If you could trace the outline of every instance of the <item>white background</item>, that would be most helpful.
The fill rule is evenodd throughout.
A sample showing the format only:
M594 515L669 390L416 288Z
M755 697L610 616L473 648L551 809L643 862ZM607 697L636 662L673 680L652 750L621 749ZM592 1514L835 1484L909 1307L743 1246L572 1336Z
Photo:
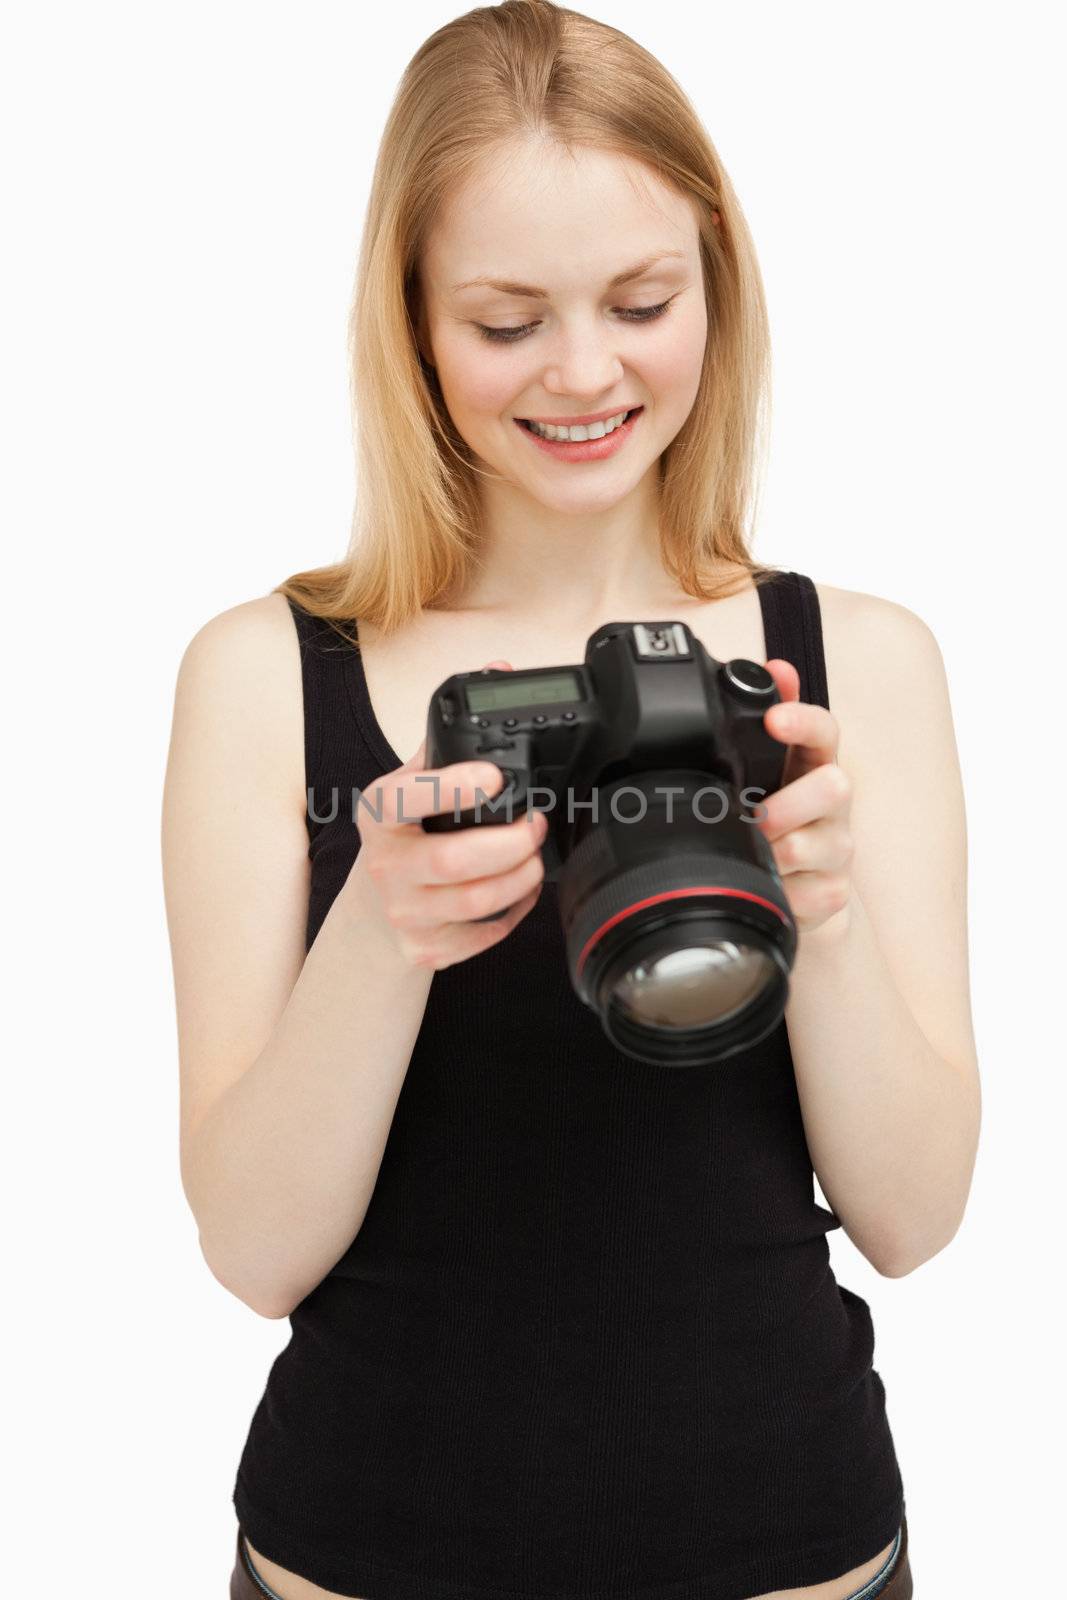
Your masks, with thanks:
M5 24L0 87L4 161L3 396L8 967L6 1197L7 1589L222 1597L233 1558L232 1478L249 1421L289 1324L262 1320L218 1285L202 1259L179 1179L175 1019L159 860L159 810L177 663L192 634L211 616L345 549L353 492L343 333L364 206L379 135L402 68L425 35L457 13L445 4L37 4ZM983 1138L967 1217L949 1249L903 1280L881 1279L839 1230L830 1237L837 1278L869 1300L905 1488L918 1600L1053 1590L1061 1566L1062 1425L1064 885L1058 780L1063 741L1063 122L1054 8L1035 4L613 4L587 7L653 50L693 98L738 190L765 272L775 347L775 422L756 554L829 583L896 599L933 628L948 669L968 806L974 1007L984 1094Z

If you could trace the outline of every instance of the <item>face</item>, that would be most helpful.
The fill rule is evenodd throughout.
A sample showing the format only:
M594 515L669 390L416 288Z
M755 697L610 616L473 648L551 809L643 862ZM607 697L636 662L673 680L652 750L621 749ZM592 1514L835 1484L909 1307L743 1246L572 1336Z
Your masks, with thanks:
M615 155L531 139L509 146L448 202L429 238L419 267L424 297L420 344L434 368L451 418L482 466L540 503L562 512L585 513L617 504L648 474L689 415L699 386L707 331L696 209L640 163ZM604 439L542 446L524 423L530 419L562 423L592 414L612 416L638 407L636 417ZM636 266L645 266L638 277L612 283Z

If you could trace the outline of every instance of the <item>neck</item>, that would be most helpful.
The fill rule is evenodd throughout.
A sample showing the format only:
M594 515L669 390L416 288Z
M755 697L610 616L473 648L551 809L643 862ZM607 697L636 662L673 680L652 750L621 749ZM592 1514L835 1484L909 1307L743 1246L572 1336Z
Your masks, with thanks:
M663 568L656 504L636 492L621 503L602 511L565 514L517 495L494 495L485 516L477 570L463 592L452 597L447 609L529 619L552 616L557 625L581 628L587 623L670 611L697 604Z

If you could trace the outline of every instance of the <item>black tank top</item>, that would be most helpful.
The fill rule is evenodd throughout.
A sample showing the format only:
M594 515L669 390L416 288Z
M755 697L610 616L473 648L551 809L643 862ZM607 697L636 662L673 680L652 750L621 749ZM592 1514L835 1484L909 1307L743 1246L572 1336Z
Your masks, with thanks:
M826 1237L839 1220L816 1201L785 1021L760 1044L717 1065L668 1070L618 1053L570 986L555 884L545 882L537 905L506 938L479 955L435 973L365 1220L344 1256L291 1313L291 1338L272 1365L238 1467L232 1503L255 1550L323 1587L364 1600L731 1600L826 1580L869 1560L895 1537L905 1507L867 1303L834 1280ZM312 875L306 939L309 948L360 847L349 796L400 764L372 712L360 655L326 624L292 605L303 662L306 774L316 816L329 817L331 788L342 797L335 820L308 820ZM759 589L767 653L797 666L801 700L828 705L818 598L810 579L787 570Z

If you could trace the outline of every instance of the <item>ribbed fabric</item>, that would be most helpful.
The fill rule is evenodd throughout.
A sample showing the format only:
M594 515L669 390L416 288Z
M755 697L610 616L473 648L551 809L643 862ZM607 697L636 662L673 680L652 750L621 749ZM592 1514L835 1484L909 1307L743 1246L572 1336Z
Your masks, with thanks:
M731 1600L827 1580L869 1559L897 1535L905 1505L866 1302L834 1280L826 1237L840 1222L816 1201L785 1022L758 1046L716 1065L666 1070L617 1053L569 985L555 884L545 883L537 905L507 938L480 955L436 973L367 1214L345 1256L291 1314L291 1338L272 1366L238 1467L233 1504L255 1549L321 1586L366 1600ZM294 605L303 659L307 777L318 816L329 817L331 788L341 800L335 820L308 822L312 878L307 931L309 948L359 849L350 796L399 764L371 709L359 652ZM801 698L828 705L817 592L808 577L781 571L759 588L767 654L797 665Z

